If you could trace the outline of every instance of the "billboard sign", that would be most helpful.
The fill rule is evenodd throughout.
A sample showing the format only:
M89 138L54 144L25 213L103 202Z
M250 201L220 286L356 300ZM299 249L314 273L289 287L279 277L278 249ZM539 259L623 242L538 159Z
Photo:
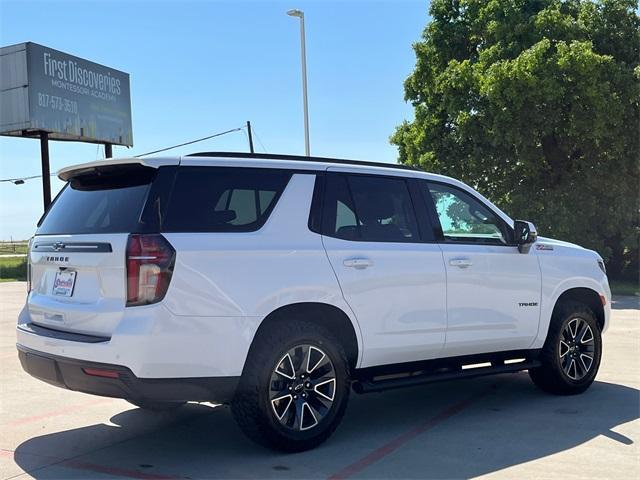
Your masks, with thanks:
M129 146L133 146L129 74L34 43L29 42L0 49L0 59L3 72L0 78L0 90L3 98L0 107L0 133L6 135L33 136L33 132L46 131L51 139L71 140ZM25 82L20 85L19 77L26 77Z

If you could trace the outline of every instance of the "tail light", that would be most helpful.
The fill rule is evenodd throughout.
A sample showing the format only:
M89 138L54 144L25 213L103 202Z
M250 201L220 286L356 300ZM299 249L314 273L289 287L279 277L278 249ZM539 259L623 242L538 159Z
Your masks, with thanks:
M169 286L175 262L175 250L167 240L160 234L143 235L139 234L131 234L128 239L126 255L127 279L127 306L136 306L157 303L163 299Z

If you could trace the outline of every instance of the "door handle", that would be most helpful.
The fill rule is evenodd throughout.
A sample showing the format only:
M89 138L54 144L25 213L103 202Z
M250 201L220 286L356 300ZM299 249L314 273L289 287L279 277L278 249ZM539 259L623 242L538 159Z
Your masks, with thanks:
M350 258L343 261L343 266L359 269L363 269L373 265L373 263L370 259L366 258Z
M451 266L455 266L461 268L466 268L472 265L474 263L468 258L456 258L448 260Z

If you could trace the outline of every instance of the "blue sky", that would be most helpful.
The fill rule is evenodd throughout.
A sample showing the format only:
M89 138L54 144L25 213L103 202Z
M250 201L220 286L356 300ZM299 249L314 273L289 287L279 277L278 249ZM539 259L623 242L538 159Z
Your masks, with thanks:
M256 152L300 154L304 153L298 20L286 15L288 8L304 9L306 26L311 154L395 163L398 151L387 141L398 123L412 117L412 107L403 101L403 82L416 64L411 44L419 39L427 20L428 1L312 1L292 0L284 2L158 1L0 1L0 46L32 41L130 73L134 148L114 147L114 156L131 156L240 126L249 119L257 135ZM31 237L42 210L41 179L34 179L20 186L0 182L0 239ZM0 137L0 179L40 174L40 153L38 140ZM52 172L71 164L103 158L103 149L91 144L50 142ZM248 151L247 140L241 131L226 136L168 152L177 155L202 150ZM63 183L52 178L54 196Z

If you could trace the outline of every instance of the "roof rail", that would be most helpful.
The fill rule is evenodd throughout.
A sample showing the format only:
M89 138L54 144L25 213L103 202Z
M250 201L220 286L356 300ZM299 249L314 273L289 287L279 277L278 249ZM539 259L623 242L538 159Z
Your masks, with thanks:
M186 155L188 157L217 157L240 158L246 158L295 161L303 161L323 163L329 163L350 165L369 166L407 170L416 171L420 171L417 168L406 165L377 162L330 158L324 157L317 157L281 154L250 153L240 152L198 152Z

